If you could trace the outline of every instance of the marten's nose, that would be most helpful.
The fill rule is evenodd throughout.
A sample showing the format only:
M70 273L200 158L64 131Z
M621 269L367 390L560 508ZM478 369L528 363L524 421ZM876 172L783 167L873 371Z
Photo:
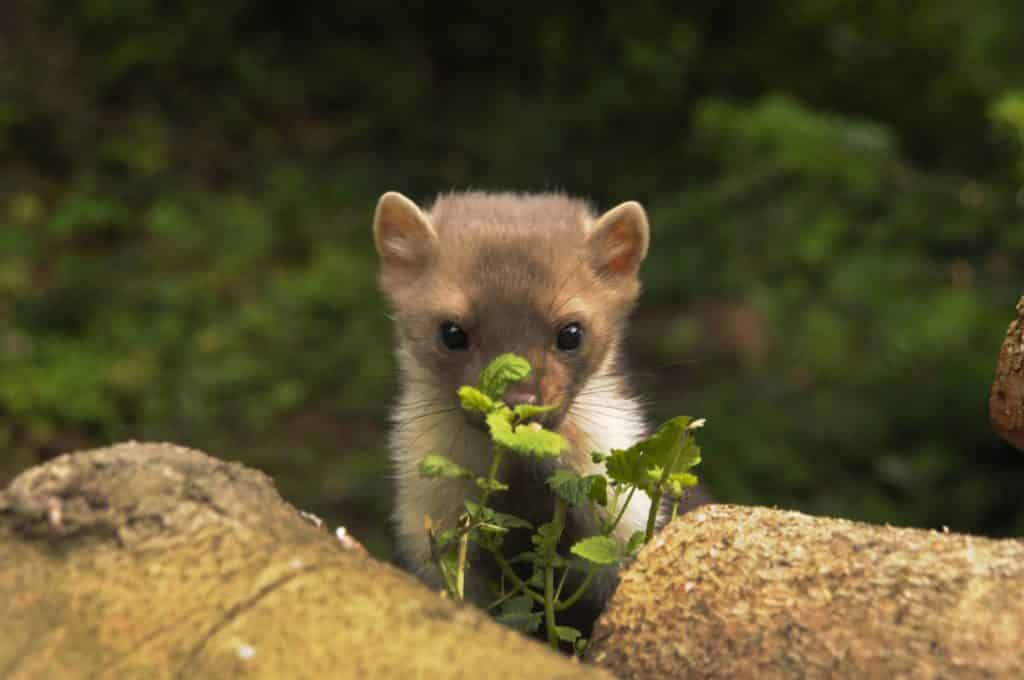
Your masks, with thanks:
M512 407L520 405L535 405L538 401L537 395L533 392L520 388L519 390L513 387L508 389L505 393L503 400L506 404Z

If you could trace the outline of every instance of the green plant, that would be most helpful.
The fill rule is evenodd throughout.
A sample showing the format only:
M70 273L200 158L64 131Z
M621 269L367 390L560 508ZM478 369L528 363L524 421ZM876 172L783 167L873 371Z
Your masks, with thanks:
M536 528L523 518L497 511L488 504L494 494L510 490L498 475L503 458L510 454L541 459L558 457L567 446L563 437L530 420L556 407L552 406L521 405L510 407L500 400L509 384L526 378L531 368L527 361L511 353L498 356L482 371L478 386L464 386L457 390L463 409L484 416L493 442L493 455L487 477L478 476L442 455L432 453L421 461L419 469L421 476L473 479L480 492L476 501L465 499L465 509L454 526L443 528L427 522L433 556L451 596L462 601L469 543L492 555L504 578L495 587L495 598L489 608L500 607L500 620L524 631L535 632L543 619L547 639L554 648L565 642L579 653L587 642L576 628L557 625L557 615L575 604L585 593L599 569L612 567L629 559L652 537L662 497L671 498L673 519L685 490L698 482L689 470L700 462L700 450L691 434L704 423L681 416L664 423L653 435L624 450L592 453L593 461L604 465L604 473L584 475L560 467L546 480L554 499L552 519ZM578 540L569 549L575 560L558 552L569 506L584 506L594 512L601 533ZM638 531L624 543L612 535L637 490L650 496L652 501L645 531ZM510 531L532 528L533 550L510 558L503 553L504 538ZM563 588L571 571L582 571L583 578L573 592L563 597ZM523 580L513 567L514 563L533 565L532 577Z

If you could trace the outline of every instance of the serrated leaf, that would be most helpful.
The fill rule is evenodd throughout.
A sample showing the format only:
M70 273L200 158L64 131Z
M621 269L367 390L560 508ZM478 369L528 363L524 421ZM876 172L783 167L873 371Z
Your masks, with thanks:
M548 486L558 495L571 505L580 505L589 500L603 506L607 504L607 479L602 475L591 475L585 476L579 475L569 470L558 469L547 480Z
M537 424L524 424L513 427L509 421L511 414L510 409L499 409L488 414L486 421L493 441L517 453L541 458L557 456L567 447L567 443L561 435L544 429Z
M517 630L530 633L538 631L543 615L542 611L532 612L533 600L528 596L524 595L511 598L502 604L501 613L495 618L501 623Z
M537 527L535 532L531 538L532 543L535 547L539 557L543 560L549 560L556 553L558 541L564 525L548 522Z
M617 540L609 536L592 536L578 542L572 546L571 552L595 564L604 565L617 563L623 556L621 547Z
M613 449L606 463L606 469L609 478L619 483L637 486L641 486L645 483L644 470L641 461L643 453L636 445L624 450Z
M503 614L497 616L496 621L513 629L525 633L535 633L539 629L544 613L539 611L527 614L511 614L507 615Z
M501 611L502 614L526 614L531 612L533 608L533 599L527 595L522 595L511 597L502 604Z
M665 422L648 438L637 444L643 451L645 455L651 459L651 463L666 467L670 465L676 453L681 437L688 436L688 427L692 419L686 416L678 416Z
M515 434L510 419L511 415L511 411L506 408L490 412L486 417L486 423L493 441L507 448L512 448L515 442Z
M508 490L509 486L501 481L484 477L477 477L475 481L478 488L492 492L499 492Z
M510 514L494 512L492 522L507 529L520 528L525 528L532 529L533 525L528 521L520 517Z
M443 456L435 454L431 454L423 458L418 465L418 470L421 477L430 478L440 477L449 478L472 478L473 476L470 471Z
M530 374L530 365L526 360L512 353L506 353L495 358L481 371L479 387L482 392L492 400L500 400L504 394L508 384L522 380Z
M523 421L528 420L534 417L557 409L558 405L541 405L521 404L513 407L513 412L518 421Z
M683 448L672 469L671 473L683 472L697 465L701 462L701 449L696 443L691 434L687 436Z
M436 536L436 545L439 551L442 551L456 540L458 533L457 529L453 528L449 528L441 531Z
M588 478L593 480L588 491L588 498L593 502L602 507L607 506L608 500L607 492L608 480L602 475L593 475Z
M570 626L555 626L556 634L561 641L571 644L574 644L581 636L581 632L577 629Z
M514 444L510 447L519 453L527 454L539 458L556 457L567 448L567 442L560 434L546 430L535 424L518 425L514 431Z
M670 473L683 472L698 464L701 460L700 453L700 448L696 443L692 434L695 425L702 421L696 421L686 416L679 416L663 423L652 436L638 444L651 461L663 467L671 466Z
M478 389L470 386L459 387L458 394L462 408L468 411L476 412L485 414L495 408L496 404L489 396Z

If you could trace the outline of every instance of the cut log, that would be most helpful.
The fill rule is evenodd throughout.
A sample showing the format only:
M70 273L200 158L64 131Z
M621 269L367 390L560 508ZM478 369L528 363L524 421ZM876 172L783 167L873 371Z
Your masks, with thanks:
M1024 678L1024 541L996 540L924 530L884 527L763 508L714 505L700 508L670 524L622 575L622 580L607 609L597 623L587 657L623 678L1001 678Z
M344 545L281 500L267 476L237 464L224 463L198 452L168 445L127 444L108 449L63 456L20 475L0 497L0 677L7 679L52 678L471 678L522 678L525 670L535 678L609 677L604 671L582 666L496 623L477 610L445 600L405 574Z
M1008 442L1019 449L1024 450L1024 296L1016 306L1017 317L1010 325L1001 349L989 404L990 420L995 431Z

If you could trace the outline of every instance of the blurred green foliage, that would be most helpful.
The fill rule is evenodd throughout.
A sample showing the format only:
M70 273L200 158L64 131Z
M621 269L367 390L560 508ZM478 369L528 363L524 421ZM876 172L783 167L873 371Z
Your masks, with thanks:
M377 194L395 188L421 199L452 187L563 188L607 205L635 197L649 206L655 230L630 348L639 386L660 418L682 412L708 417L705 476L719 498L874 520L1002 534L1024 533L1024 460L988 432L985 404L998 348L1024 279L1024 6L1014 0L909 4L846 0L748 4L646 2L632 5L485 4L224 2L215 4L88 0L71 5L11 0L0 33L0 442L0 479L57 452L128 438L175 440L260 466L297 505L349 525L377 554L389 555L386 411L395 388L388 319L376 293L369 221Z

